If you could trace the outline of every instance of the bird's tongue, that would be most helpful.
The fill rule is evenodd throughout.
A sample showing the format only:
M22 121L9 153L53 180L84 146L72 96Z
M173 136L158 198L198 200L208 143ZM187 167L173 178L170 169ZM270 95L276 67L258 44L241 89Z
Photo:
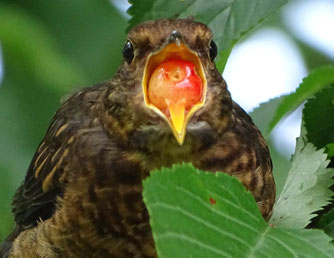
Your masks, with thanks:
M182 134L181 133L185 124L185 114L190 110L192 106L196 104L202 100L203 84L201 77L197 73L195 69L195 65L191 62L179 59L169 59L169 60L162 62L153 72L149 80L148 89L148 98L151 103L163 112L170 120L178 134Z

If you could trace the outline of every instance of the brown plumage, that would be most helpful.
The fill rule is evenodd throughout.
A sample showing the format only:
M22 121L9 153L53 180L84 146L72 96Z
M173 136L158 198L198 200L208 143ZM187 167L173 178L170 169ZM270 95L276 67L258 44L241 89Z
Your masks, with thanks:
M204 25L188 19L180 20L154 20L137 26L129 32L127 45L123 51L125 59L114 78L109 81L81 90L65 101L54 117L44 139L38 148L30 165L26 178L15 194L13 204L16 228L3 244L0 253L12 257L156 257L147 211L142 200L142 181L151 170L181 162L190 162L200 169L211 171L222 171L234 175L252 192L264 218L269 219L275 198L275 185L272 174L272 165L267 146L261 134L247 114L231 98L224 81L213 62L215 51L210 30ZM190 119L187 126L185 139L182 145L177 142L167 122L156 112L148 108L143 99L142 81L146 62L149 54L162 48L167 44L171 34L180 39L191 50L196 53L202 65L207 84L205 103Z

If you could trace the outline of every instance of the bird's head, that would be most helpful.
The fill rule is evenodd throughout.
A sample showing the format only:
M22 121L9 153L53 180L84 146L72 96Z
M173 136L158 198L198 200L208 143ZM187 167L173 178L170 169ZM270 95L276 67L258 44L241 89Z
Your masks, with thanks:
M217 54L217 47L213 39L211 30L205 25L189 19L165 19L146 22L135 27L129 31L123 50L124 62L119 70L115 80L119 85L112 93L111 99L126 102L122 119L127 119L131 125L127 128L145 144L146 139L158 142L165 140L180 145L184 145L193 138L201 138L226 129L231 108L231 99L225 83L215 66L214 60Z

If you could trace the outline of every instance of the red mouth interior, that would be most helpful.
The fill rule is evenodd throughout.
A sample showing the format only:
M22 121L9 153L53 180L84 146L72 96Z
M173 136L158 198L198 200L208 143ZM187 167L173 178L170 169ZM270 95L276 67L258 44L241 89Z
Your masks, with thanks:
M180 59L168 59L156 67L150 77L148 85L148 98L151 103L165 113L167 113L168 107L171 104L183 103L185 110L188 111L202 99L203 85L201 77L197 74L195 65L192 62Z

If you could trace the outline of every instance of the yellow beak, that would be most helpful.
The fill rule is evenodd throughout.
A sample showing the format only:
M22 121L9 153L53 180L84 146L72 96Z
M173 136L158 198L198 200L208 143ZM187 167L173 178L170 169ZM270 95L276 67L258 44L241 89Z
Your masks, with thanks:
M182 145L185 137L186 132L185 109L185 100L184 98L175 103L170 103L168 104L168 108L170 115L170 124L175 137L177 141L180 145Z

